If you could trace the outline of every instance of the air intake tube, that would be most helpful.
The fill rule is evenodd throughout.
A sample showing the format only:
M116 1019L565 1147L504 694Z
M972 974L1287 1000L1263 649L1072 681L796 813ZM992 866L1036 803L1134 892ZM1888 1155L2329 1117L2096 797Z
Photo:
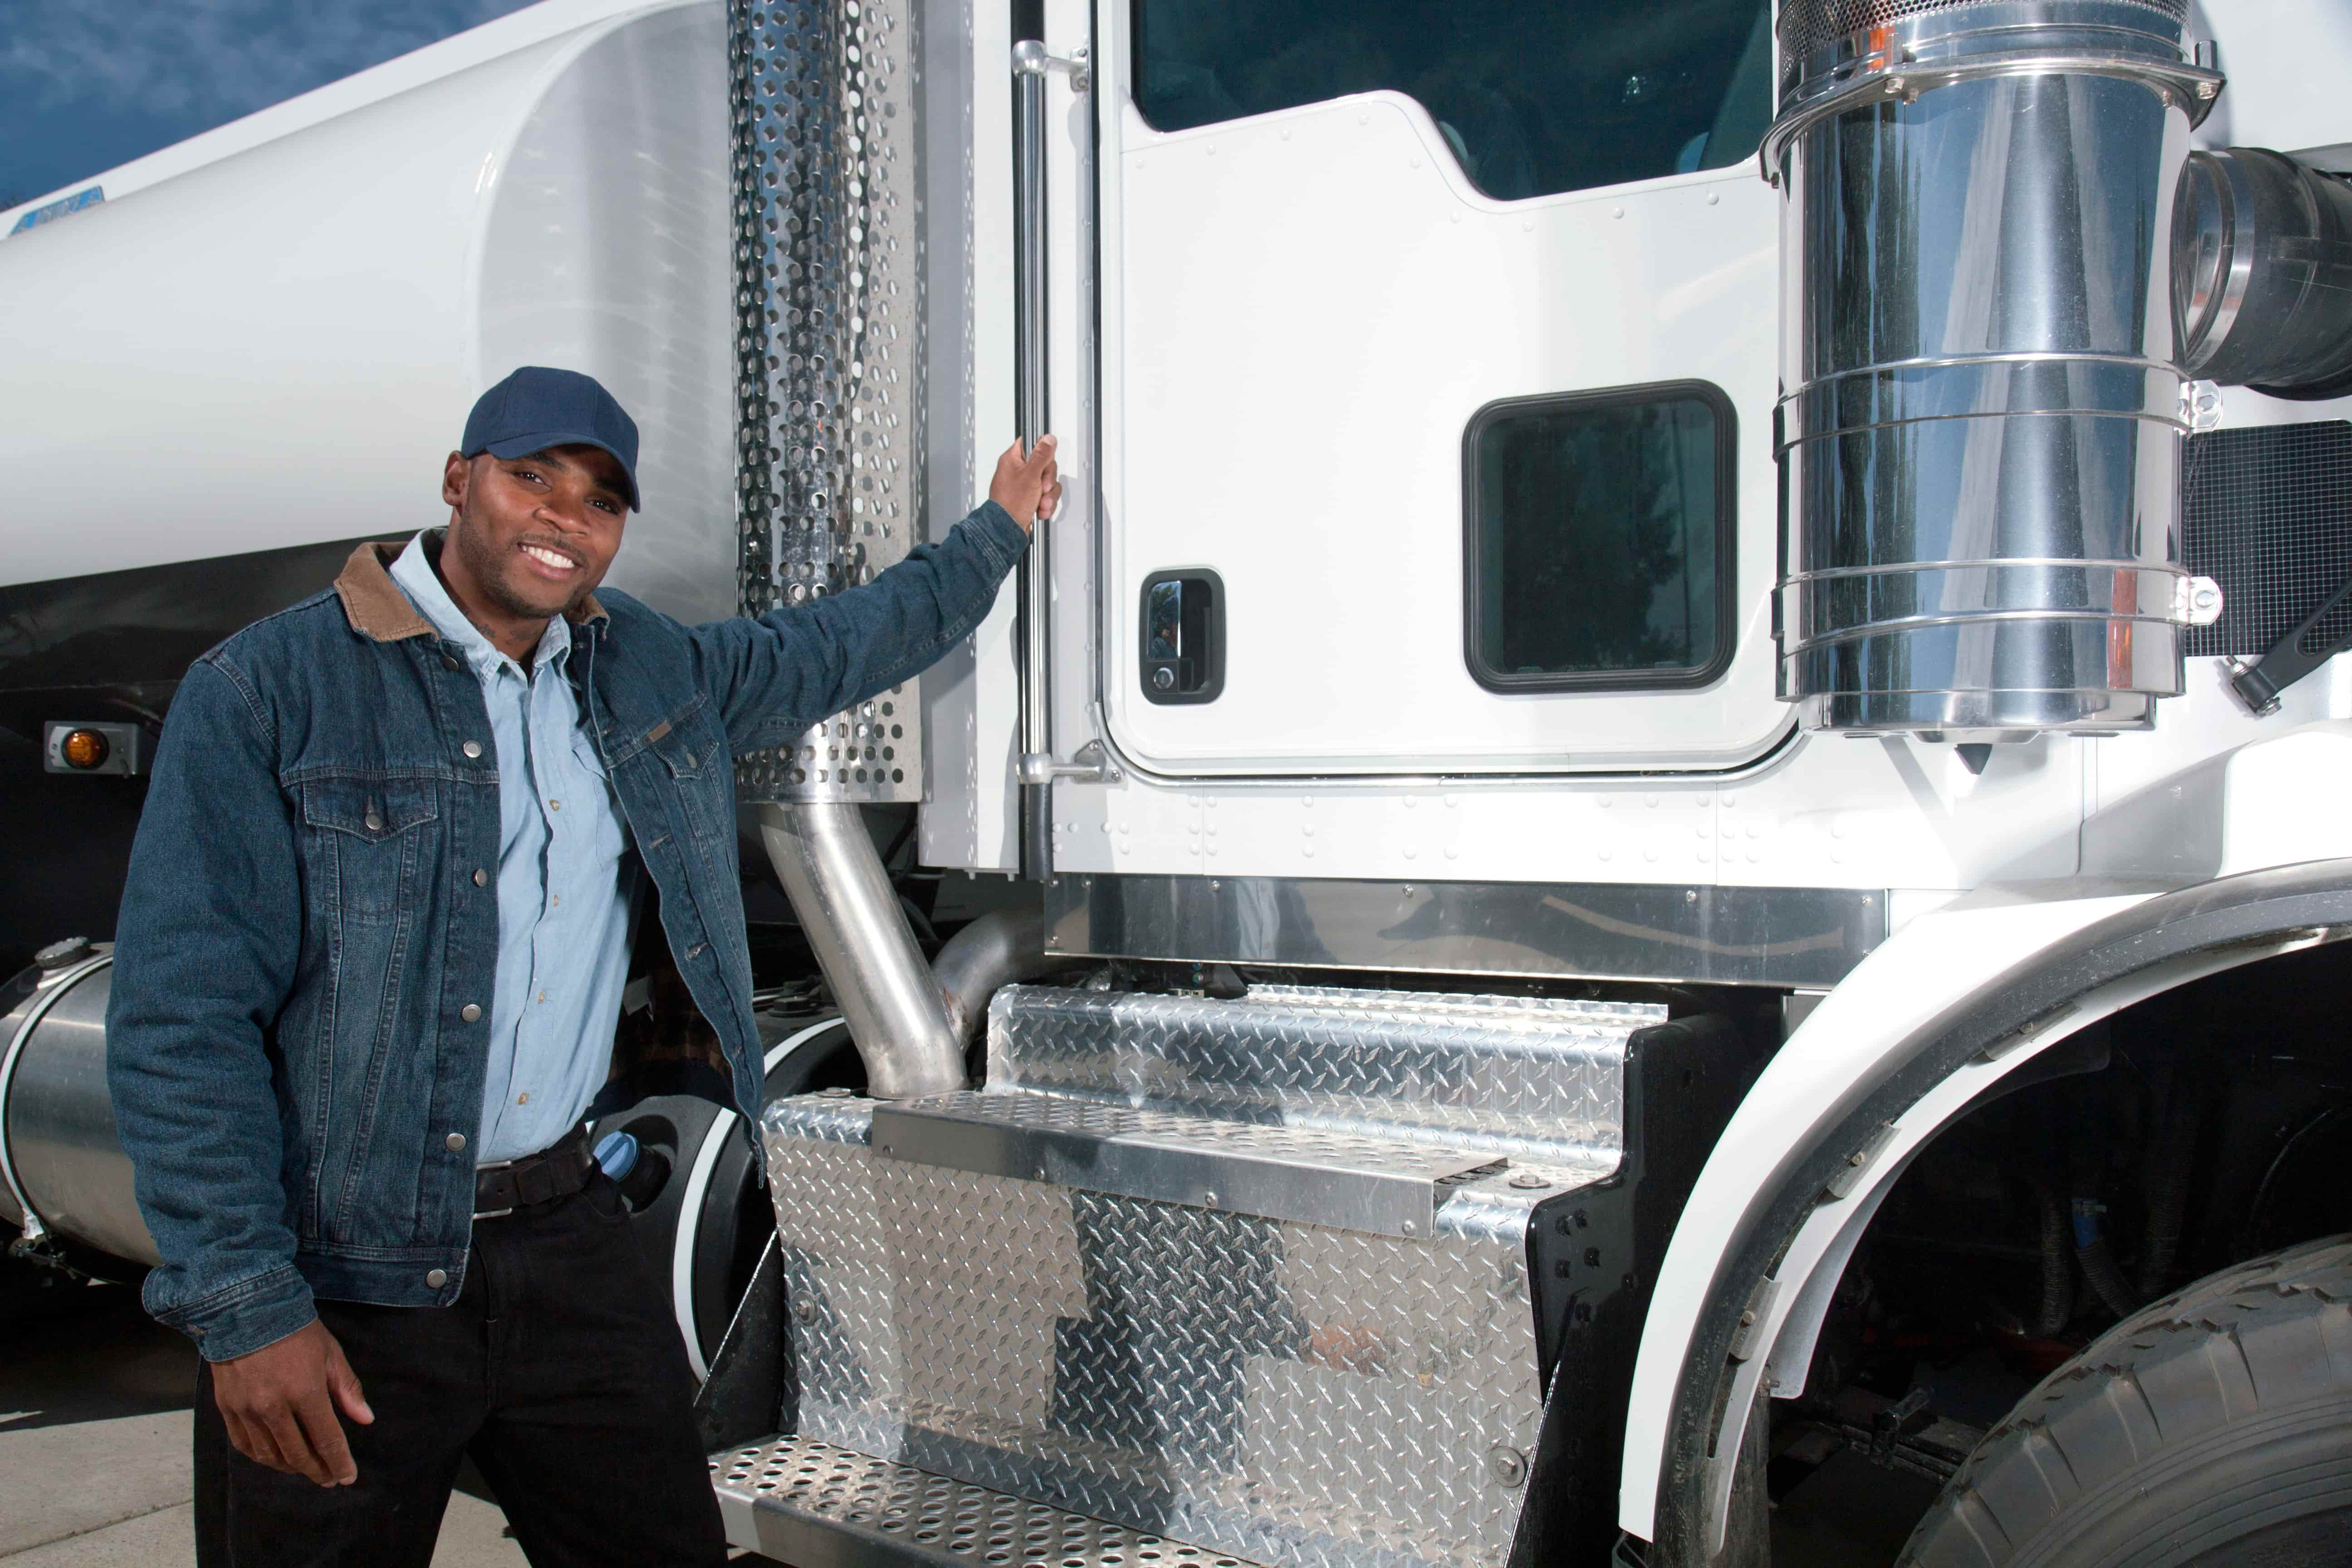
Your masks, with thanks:
M1817 730L1928 731L1968 742L2147 727L2158 699L2181 690L2180 627L2210 616L2174 558L2186 378L2174 352L2170 244L2175 195L2192 128L2221 89L2221 78L2182 56L2183 0L1786 0L1778 20L1785 63L1780 110L1763 156L1783 195L1783 400L1777 414L1783 495L1783 571L1775 605L1781 694Z
M2283 153L2252 147L2192 153L2183 172L2175 213L2172 285L2182 363L2191 375L2294 400L2332 398L2352 394L2352 179L2302 164Z

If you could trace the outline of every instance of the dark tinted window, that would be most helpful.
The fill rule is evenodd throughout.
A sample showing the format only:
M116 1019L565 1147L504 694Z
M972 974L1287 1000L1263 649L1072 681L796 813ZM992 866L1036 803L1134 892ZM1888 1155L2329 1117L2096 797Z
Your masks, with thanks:
M1465 442L1468 512L1468 658L1481 683L1501 689L1694 684L1712 678L1729 658L1733 416L1722 394L1696 383L1494 405L1475 418Z
M1727 165L1752 154L1771 115L1769 6L1766 0L1135 0L1135 98L1147 121L1163 131L1183 129L1385 88L1413 95L1440 124L1474 183L1494 197L1513 199Z

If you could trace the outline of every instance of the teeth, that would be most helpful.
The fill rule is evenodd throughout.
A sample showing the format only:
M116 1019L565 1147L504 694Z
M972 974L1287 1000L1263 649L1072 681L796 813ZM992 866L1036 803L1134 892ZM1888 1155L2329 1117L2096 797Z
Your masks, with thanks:
M524 552L535 560L560 570L571 570L576 565L571 559L537 546L525 544L520 547Z

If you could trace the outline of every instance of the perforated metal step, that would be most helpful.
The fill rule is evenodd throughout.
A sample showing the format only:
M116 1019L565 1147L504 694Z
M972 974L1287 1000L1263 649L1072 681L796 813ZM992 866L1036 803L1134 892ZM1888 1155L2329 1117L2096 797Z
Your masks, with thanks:
M947 1568L1259 1568L1241 1558L1130 1529L808 1438L786 1435L711 1456L710 1466L730 1544L804 1568L849 1568L853 1565L921 1564Z

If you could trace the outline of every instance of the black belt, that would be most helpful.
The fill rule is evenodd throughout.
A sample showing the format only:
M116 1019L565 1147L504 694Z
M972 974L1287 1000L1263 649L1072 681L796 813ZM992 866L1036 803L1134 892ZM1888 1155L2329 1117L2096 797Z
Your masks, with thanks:
M500 1217L519 1208L541 1204L581 1191L596 1167L584 1124L546 1150L511 1161L477 1167L475 1219Z

